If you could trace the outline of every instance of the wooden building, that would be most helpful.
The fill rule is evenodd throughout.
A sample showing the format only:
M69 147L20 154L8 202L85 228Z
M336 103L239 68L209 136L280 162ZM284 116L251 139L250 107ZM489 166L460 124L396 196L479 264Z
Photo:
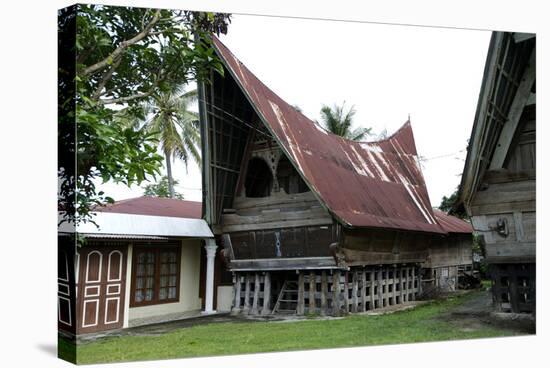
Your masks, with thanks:
M439 223L432 209L418 159L411 125L409 120L389 138L376 142L353 142L327 132L284 101L260 81L215 37L214 47L224 66L224 76L212 71L210 83L199 85L202 140L204 214L222 248L221 253L233 278L233 312L254 314L287 313L337 314L364 311L414 300L422 292L421 271L428 259L432 247L437 248L449 234ZM471 265L471 254L467 260L457 253L443 265L434 260L430 268L457 267L461 262Z
M468 153L462 178L458 205L464 206L471 218L475 231L483 236L486 260L490 265L494 301L498 310L516 312L533 312L535 308L536 230L536 75L536 39L534 34L493 32L490 44L474 123L468 148Z
M446 214L438 209L434 209L434 214L440 225L449 234L434 243L429 249L428 257L426 261L423 265L423 288L427 290L429 288L435 288L441 291L456 291L459 287L459 278L467 274L473 277L472 250L472 234L473 230L470 224L460 219Z
M199 282L205 282L207 270L201 256L201 249L209 247L213 236L206 222L201 219L201 203L161 198L141 197L120 201L95 212L94 220L98 226L88 222L72 229L67 223L62 224L59 234L58 259L58 329L72 336L165 321L200 314L202 310L212 311L212 305L208 306L208 298ZM76 246L73 235L74 231L86 239L82 246Z

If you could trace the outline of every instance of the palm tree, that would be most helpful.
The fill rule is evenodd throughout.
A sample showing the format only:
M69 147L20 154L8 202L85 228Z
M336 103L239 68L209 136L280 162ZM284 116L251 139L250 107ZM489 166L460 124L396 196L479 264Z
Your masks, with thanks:
M200 165L200 156L199 152L200 136L198 114L189 110L189 105L197 100L197 90L185 92L183 86L179 86L168 91L159 93L141 107L142 113L145 118L144 122L129 118L122 113L119 120L126 124L145 129L149 132L157 135L159 142L159 148L163 151L165 158L170 198L175 198L174 183L172 172L172 160L176 157L182 160L187 168L188 162L191 159Z
M341 106L335 105L332 107L325 105L322 106L321 111L321 116L322 126L327 130L332 133L347 139L356 141L360 141L366 138L367 135L370 135L371 128L366 128L360 127L352 130L353 118L356 112L356 111L352 105L346 113L345 110L345 101Z

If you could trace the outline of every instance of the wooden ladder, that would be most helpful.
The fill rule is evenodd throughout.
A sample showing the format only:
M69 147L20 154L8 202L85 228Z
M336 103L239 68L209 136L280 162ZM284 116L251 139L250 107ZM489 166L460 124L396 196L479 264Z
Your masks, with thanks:
M276 303L273 309L271 314L296 314L297 310L298 298L298 285L297 281L291 281L285 280L282 287L280 292ZM284 308L281 307L283 304Z

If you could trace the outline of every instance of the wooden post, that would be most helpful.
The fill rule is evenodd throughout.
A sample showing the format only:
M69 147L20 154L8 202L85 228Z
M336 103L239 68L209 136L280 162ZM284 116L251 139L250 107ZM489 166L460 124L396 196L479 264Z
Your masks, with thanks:
M333 272L333 281L332 288L333 294L332 303L333 311L333 315L337 316L340 315L340 271L338 270Z
M297 310L297 314L299 315L303 315L304 313L304 275L302 271L299 271L298 280L298 291Z
M320 309L321 315L323 315L327 314L327 299L328 289L327 276L326 271L323 270L321 274L321 304Z
M418 274L418 296L420 296L421 295L423 290L422 285L422 273L420 268L419 267ZM458 280L458 273L457 275L457 282Z
M260 289L260 277L259 272L255 272L254 281L254 290L252 308L250 312L250 314L256 315L258 312L259 293Z
M366 292L367 287L366 272L364 268L363 269L361 275L362 286L361 291L361 300L362 306L361 311L364 312L366 311L366 305L367 301Z
M414 282L416 281L416 274L415 276L416 267L413 267L412 270L412 286L413 292L411 296L412 301L413 300L416 300L416 290L414 286Z
M399 286L401 293L401 304L405 303L405 288L403 284L403 272L404 268L402 266L399 270Z
M309 313L315 313L316 311L315 295L316 293L316 275L314 271L311 271L309 275Z
M250 309L250 274L246 272L245 279L245 289L244 302L243 313L247 315Z
M378 307L381 308L383 307L383 268L380 268L378 271Z
M270 272L266 272L264 278L264 283L263 300L263 304L262 315L266 315L271 313L270 305L271 293L271 287Z
M409 267L406 267L405 270L406 275L405 282L405 299L404 301L408 302L409 300Z
M358 310L358 272L354 270L353 274L352 293L352 312L357 314Z
M371 310L375 309L375 295L374 291L375 287L375 273L374 268L371 268L370 273L370 308Z
M235 296L233 309L231 310L235 313L239 313L241 309L240 299L241 297L241 277L239 273L235 273L235 280L234 290L235 288L234 296Z
M398 267L394 266L393 271L392 292L393 290L392 297L392 304L395 305L397 304L397 289L396 291L397 283L397 278L396 276L397 268Z
M344 290L343 288L344 296L344 310L346 314L349 312L349 272L345 271L347 272L344 272Z

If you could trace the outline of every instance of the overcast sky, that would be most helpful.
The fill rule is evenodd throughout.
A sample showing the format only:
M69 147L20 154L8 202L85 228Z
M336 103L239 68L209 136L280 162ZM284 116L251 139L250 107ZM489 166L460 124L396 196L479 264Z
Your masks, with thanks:
M243 63L262 81L288 103L299 106L311 120L319 119L319 111L322 105L346 102L348 106L354 105L357 111L355 118L356 126L371 127L376 134L386 129L389 135L399 128L410 116L419 155L424 158L423 170L432 206L438 206L443 196L451 194L459 184L466 154L467 141L471 132L490 36L490 31L483 31L297 19L255 16L234 15L227 35L219 37ZM187 171L180 160L173 165L174 176L180 183L176 189L190 200L201 200L201 176L197 166L191 162ZM142 195L143 190L136 186L129 188L108 183L100 186L116 200Z

